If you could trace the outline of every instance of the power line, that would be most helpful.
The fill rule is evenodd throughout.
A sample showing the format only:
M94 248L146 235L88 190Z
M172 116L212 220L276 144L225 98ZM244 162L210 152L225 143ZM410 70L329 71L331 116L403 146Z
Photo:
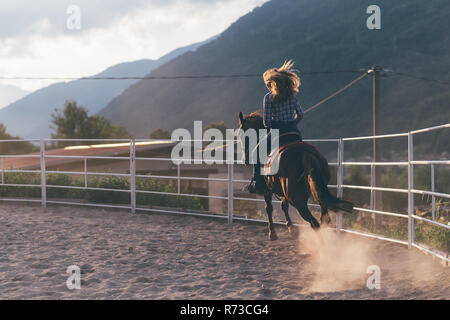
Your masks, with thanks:
M58 80L62 81L73 80L87 80L91 81L100 80L166 80L189 79L215 79L238 78L256 78L261 77L262 73L256 74L236 74L198 75L185 75L163 76L128 76L106 77L98 77L94 76L90 77L62 77L50 76L46 77L42 76L33 77L29 76L0 76L0 80ZM390 72L394 75L396 75L416 79L424 81L433 82L445 85L450 85L450 82L418 76L401 72L397 72L389 70L384 70ZM322 71L316 71L298 72L300 76L305 75L323 75L328 74L351 73L360 73L363 69L359 70L344 70Z
M441 80L428 78L414 75L404 73L400 72L391 72L395 75L397 75L401 76L415 79L424 81L433 82L445 85L449 85L450 87L450 82L446 82Z
M83 77L79 78L73 77L0 77L0 80L154 80L177 79L199 79L206 78L204 79L213 78L229 78L259 77L260 75L253 74L241 75L205 75L193 76L189 75L181 76L163 76L141 77L134 76L116 77Z
M260 74L232 74L226 75L222 74L214 75L186 75L164 76L146 76L142 77L134 76L106 77L39 77L30 77L8 76L0 76L0 80L67 80L159 80L182 79L208 79L219 78L217 79L226 78L248 78L261 77L262 73ZM300 75L312 75L325 74L348 73L354 73L360 71L350 70L340 70L338 71L319 71L303 72L299 72Z

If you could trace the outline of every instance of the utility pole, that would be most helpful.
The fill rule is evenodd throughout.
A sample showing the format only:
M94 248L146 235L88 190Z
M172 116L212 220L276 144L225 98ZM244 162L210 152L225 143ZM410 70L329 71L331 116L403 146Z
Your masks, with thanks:
M374 136L380 134L380 95L381 91L380 84L380 74L383 69L378 66L373 66L368 72L372 74L373 79L372 80L373 97L372 106L372 119L373 123L372 134ZM373 210L382 210L382 191L372 191L372 196ZM373 162L377 162L381 161L382 157L382 151L380 147L379 139L373 139ZM376 164L373 168L373 187L381 187L381 167L377 167ZM374 222L375 227L378 228L381 226L380 216L377 214L372 214Z

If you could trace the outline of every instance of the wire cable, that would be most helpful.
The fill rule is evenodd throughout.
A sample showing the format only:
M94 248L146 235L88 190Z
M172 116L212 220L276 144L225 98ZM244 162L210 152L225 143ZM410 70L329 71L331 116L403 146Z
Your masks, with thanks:
M241 78L254 78L261 77L262 73L260 74L233 74L225 75L227 74L207 75L185 75L163 76L128 76L106 77L99 77L95 76L89 77L56 77L50 76L46 77L42 76L33 77L27 76L0 76L0 80L58 80L62 81L75 80L87 80L91 81L100 80L160 80L183 79L212 79ZM413 75L400 72L392 71L392 75L396 75L420 80L425 81L433 82L445 85L450 85L450 82ZM358 73L362 70L335 70L333 71L312 71L304 72L298 71L299 75L319 75L345 73Z
M97 76L89 77L30 77L8 76L0 76L0 80L67 80L158 80L181 79L206 79L219 78L217 79L226 78L248 78L261 77L262 73L260 74L232 74L226 75L222 74L214 75L186 75L164 76L146 76L142 77L136 76L105 77L95 77ZM348 73L354 73L360 71L350 70L339 70L337 71L319 71L303 72L299 72L300 75L312 75L325 74Z
M364 73L343 87L324 99L306 109L303 113L306 113L313 110L322 104L326 102L336 96L364 78L366 76L370 73L366 72Z
M433 82L441 84L450 86L450 82L448 82L436 79L427 78L419 76L408 74L407 74L400 72L392 72L392 74L401 76L415 79L424 81Z

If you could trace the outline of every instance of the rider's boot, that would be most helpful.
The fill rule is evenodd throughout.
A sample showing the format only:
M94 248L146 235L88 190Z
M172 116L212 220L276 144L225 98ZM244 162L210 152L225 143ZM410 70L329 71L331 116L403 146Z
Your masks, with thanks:
M261 195L265 195L267 192L267 187L266 183L264 179L260 174L259 176L252 178L252 180L248 186L246 188L248 192Z

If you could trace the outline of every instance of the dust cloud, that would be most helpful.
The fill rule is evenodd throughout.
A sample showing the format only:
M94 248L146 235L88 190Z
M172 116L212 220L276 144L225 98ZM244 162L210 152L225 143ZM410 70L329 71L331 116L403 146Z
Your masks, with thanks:
M336 232L325 228L315 231L309 228L305 228L299 235L300 248L300 253L310 255L313 278L309 291L314 292L327 292L354 289L366 287L367 278L371 275L366 273L368 267L375 264L372 254L373 250L372 245L368 242L343 235L339 236Z
M440 278L447 279L440 282L441 292L450 298L450 282L445 276L449 271L449 267L444 267L437 261L415 249L409 250L403 245L398 245L379 240L369 239L344 233L338 234L333 230L322 228L318 231L308 228L303 228L299 235L299 253L308 256L307 265L303 265L303 269L309 271L310 283L304 288L304 293L318 293L352 291L367 291L379 295L379 298L414 298L415 294L425 293L435 290ZM368 290L367 281L374 273L368 267L375 266L379 267L380 275L381 290ZM414 294L410 295L411 287L414 287Z

